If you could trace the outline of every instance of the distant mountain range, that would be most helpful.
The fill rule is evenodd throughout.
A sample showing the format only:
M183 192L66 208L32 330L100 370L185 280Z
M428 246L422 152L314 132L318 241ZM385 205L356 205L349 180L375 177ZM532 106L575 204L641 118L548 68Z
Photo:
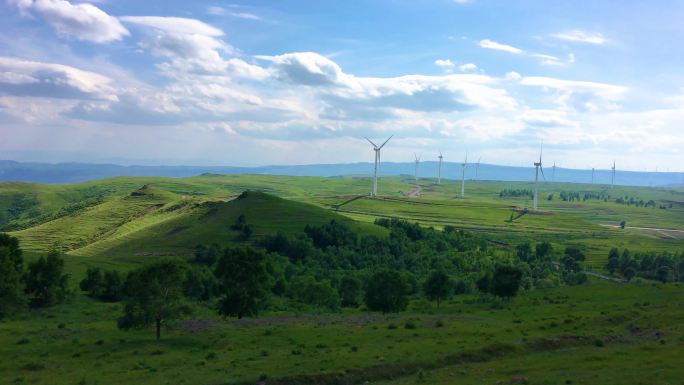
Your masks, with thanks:
M204 173L227 174L264 174L298 176L321 176L372 175L373 163L319 164L280 166L239 167L221 166L125 166L110 164L64 163L35 163L0 160L0 181L47 183L73 183L119 176L147 176L186 177L199 175ZM479 169L474 163L467 167L466 179L513 181L530 181L534 179L534 167L517 167L486 164L480 164ZM644 186L681 186L684 182L684 174L672 172L642 172L617 170L614 182L619 185ZM556 168L555 173L550 166L544 169L546 181L581 183L592 183L592 170ZM404 163L382 162L380 172L383 176L414 175L414 163ZM442 166L442 176L446 179L461 179L461 167L460 163L444 162ZM426 161L419 164L419 178L437 178L438 162ZM597 184L610 184L611 170L595 170L594 181Z

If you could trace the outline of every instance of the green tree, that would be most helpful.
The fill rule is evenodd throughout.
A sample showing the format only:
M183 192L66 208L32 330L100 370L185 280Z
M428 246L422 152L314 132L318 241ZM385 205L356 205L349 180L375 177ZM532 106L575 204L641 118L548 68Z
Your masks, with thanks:
M23 268L23 260L18 239L0 232L0 318L7 315L12 314L24 307L26 300L23 292L24 288L22 280Z
M613 274L619 269L620 265L620 257L619 250L616 248L612 248L609 253L608 260L606 267L610 274Z
M522 272L518 267L502 265L496 268L492 276L491 287L490 286L491 293L498 297L509 298L516 296L519 289L522 278Z
M423 289L426 297L431 301L436 301L438 308L441 301L447 299L451 293L453 287L453 283L449 277L444 271L438 270L431 273L425 281L423 285Z
M553 250L552 245L548 242L542 242L535 245L535 255L538 260L544 260L548 258L551 254Z
M401 275L396 270L381 270L372 275L367 283L365 294L365 302L367 307L371 310L376 311L380 311L384 313L397 312L404 310L408 304L407 292L408 290L407 285Z
M62 303L67 299L69 293L68 288L68 275L63 274L64 265L64 261L58 252L54 251L50 251L46 257L41 257L36 261L29 263L25 278L26 287L25 289L32 307L46 307Z
M227 248L222 256L217 262L215 274L219 282L219 290L221 297L219 304L219 313L224 316L233 316L238 318L255 315L260 311L272 285L270 273L271 269L268 257L263 251L248 246L236 248Z
M531 260L532 254L532 250L531 246L529 242L516 246L516 254L517 256L521 261L528 262Z
M346 276L341 279L339 290L339 293L341 298L341 302L342 306L347 307L357 307L359 303L360 298L362 289L362 285L361 281L357 278L352 276Z
M122 316L118 320L118 327L123 330L136 329L142 329L154 325L156 333L156 340L160 340L161 326L190 312L185 303L182 287L187 266L183 260L165 259L148 264L128 274L125 285L124 311Z
M100 269L96 267L89 267L86 272L86 276L84 278L79 284L80 290L88 292L88 295L95 298L99 298L103 290L104 282L102 273Z
M306 276L297 278L292 284L290 290L293 298L300 302L324 308L333 311L339 310L340 304L340 298L338 293L332 286L329 280L322 280L318 281L311 276Z

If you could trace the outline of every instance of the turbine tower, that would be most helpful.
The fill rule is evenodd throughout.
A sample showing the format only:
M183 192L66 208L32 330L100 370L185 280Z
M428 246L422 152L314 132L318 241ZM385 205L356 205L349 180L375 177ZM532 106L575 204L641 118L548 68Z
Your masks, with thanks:
M542 160L543 144L540 150L539 162L535 162L534 164L535 168L535 185L533 201L533 209L536 211L538 208L538 191L539 173L541 170L542 177L545 179L542 166Z
M367 141L372 144L375 153L374 168L374 174L372 190L371 196L377 196L378 174L379 165L380 161L380 151L385 145L393 136L392 134L382 145L378 146L373 142L370 139L366 138Z
M441 184L441 171L443 156L441 152L441 150L438 157L439 161L438 168L438 184Z
M462 168L462 177L461 194L461 198L464 198L465 196L464 191L465 193L465 173L467 166L467 154L466 152L465 162L461 164Z
M614 183L616 170L616 164L614 159L614 163L611 170L612 171L611 178L611 191L614 187Z
M418 183L418 172L419 164L421 156L418 155L414 153L415 163L415 172L414 176L416 184Z
M555 161L554 161L552 169L552 182L555 182L555 178L556 166Z
M592 168L591 181L592 186L594 184L595 168Z

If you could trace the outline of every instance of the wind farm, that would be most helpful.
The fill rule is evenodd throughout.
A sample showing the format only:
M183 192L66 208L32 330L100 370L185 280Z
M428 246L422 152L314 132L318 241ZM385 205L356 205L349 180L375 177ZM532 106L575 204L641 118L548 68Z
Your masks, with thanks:
M0 319L0 385L471 385L550 384L682 385L684 348L684 148L683 5L676 2L572 2L460 0L432 1L309 2L286 0L189 2L73 0L10 0L0 3Z

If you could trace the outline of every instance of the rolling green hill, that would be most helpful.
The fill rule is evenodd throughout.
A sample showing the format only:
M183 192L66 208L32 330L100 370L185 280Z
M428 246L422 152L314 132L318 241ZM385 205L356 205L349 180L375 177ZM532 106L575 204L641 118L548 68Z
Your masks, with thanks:
M158 213L115 230L108 237L73 251L74 255L138 256L157 255L186 255L191 253L195 245L216 243L224 245L241 241L240 232L231 228L240 215L245 215L247 223L254 231L250 241L280 231L286 233L301 233L306 225L320 225L335 220L347 223L361 232L379 234L384 232L383 228L370 224L356 222L346 217L313 205L288 200L265 193L248 191L230 201L214 201L190 205L174 210L171 206L166 212L176 211L175 215L166 215Z

